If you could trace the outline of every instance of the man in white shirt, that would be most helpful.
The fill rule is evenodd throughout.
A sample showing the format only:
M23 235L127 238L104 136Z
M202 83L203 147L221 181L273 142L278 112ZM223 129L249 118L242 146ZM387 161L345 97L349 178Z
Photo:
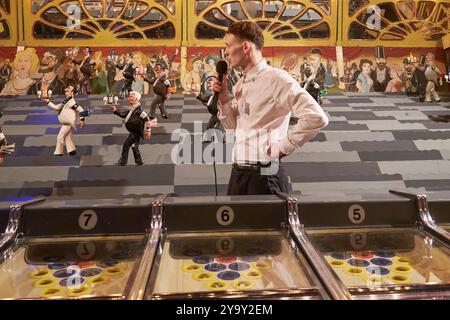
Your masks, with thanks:
M244 75L233 88L233 98L231 102L227 93L227 84L226 79L221 83L215 78L210 85L214 92L219 92L218 116L226 130L235 130L236 139L233 151L233 167L228 188L228 195L274 194L278 192L289 192L288 180L283 169L279 165L279 160L314 137L320 130L328 124L328 118L325 113L315 100L285 71L268 66L262 55L264 40L262 31L256 23L243 21L231 24L225 37L226 45L225 56L233 68L242 67ZM298 122L292 129L288 131L291 115L298 118Z

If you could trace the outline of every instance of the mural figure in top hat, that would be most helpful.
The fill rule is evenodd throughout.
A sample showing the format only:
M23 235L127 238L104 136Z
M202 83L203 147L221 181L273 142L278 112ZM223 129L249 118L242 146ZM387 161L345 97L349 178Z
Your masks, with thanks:
M384 47L380 46L376 46L376 66L372 73L371 77L374 82L373 87L373 91L378 92L385 92L388 84L391 79L390 73L390 69L386 65L386 59Z

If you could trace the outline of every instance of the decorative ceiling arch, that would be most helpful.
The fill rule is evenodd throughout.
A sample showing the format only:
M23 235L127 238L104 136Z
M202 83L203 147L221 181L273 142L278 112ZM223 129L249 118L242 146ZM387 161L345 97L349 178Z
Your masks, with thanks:
M405 0L397 1L375 0L351 0L346 2L344 20L344 25L348 28L344 32L345 44L351 46L364 44L370 46L374 45L399 46L433 46L438 44L444 35L448 34L450 30L450 2L447 0L439 0L435 1L425 0Z
M151 45L161 45L165 42L177 40L181 42L181 35L179 31L181 26L181 1L171 0L32 0L27 1L31 15L30 27L26 30L26 42L33 45L51 43L60 46L74 45L74 40L77 45L115 45L143 45L144 41L148 45L151 39Z
M330 45L336 41L337 10L337 1L317 0L227 0L194 0L190 6L189 18L193 20L189 25L189 44L196 45L206 45L223 38L228 27L232 22L244 20L252 21L258 24L263 30L266 44L270 45L285 46L302 43L312 45Z
M14 0L0 0L0 46L9 46L17 44L18 35L17 14L17 2Z

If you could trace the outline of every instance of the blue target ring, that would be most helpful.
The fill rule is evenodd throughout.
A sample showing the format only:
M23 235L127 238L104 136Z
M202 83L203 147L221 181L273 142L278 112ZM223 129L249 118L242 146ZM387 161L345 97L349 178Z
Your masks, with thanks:
M338 260L346 260L351 258L353 256L349 253L333 253L332 252L331 257Z
M214 260L213 258L206 256L198 256L193 258L193 262L197 264L208 264L213 262Z
M394 263L391 260L383 258L374 258L370 260L371 263L378 266L390 266Z
M56 263L50 263L48 264L48 268L52 270L58 270L62 269L67 268L67 267L75 264L74 262L58 263L54 262Z
M371 267L367 267L366 270L369 274L374 275L388 275L390 272L391 271L387 268L379 266L369 266Z
M395 253L392 251L379 251L375 252L375 255L379 256L377 257L387 258L391 258L395 257Z
M351 259L347 262L352 266L357 267L367 267L371 264L368 261L360 259Z
M239 278L240 277L240 273L235 271L223 271L225 272L221 272L216 276L220 279L226 281L231 281Z
M228 267L230 270L237 271L244 271L250 269L251 266L247 263L241 262L236 262L229 264Z
M54 273L53 276L57 278L65 278L70 277L76 274L78 270L74 269L61 269L63 270L59 270Z
M102 273L102 269L98 268L88 268L90 269L85 269L80 272L80 275L83 277L92 277L98 275Z
M114 259L106 259L102 261L101 261L99 265L100 267L105 268L112 267L118 264L119 262L118 260Z
M225 270L227 268L226 265L217 263L211 263L207 265L206 264L205 268L207 271L214 272L219 272Z
M61 280L59 283L60 286L67 287L77 286L82 284L85 280L84 278L77 276L72 276Z

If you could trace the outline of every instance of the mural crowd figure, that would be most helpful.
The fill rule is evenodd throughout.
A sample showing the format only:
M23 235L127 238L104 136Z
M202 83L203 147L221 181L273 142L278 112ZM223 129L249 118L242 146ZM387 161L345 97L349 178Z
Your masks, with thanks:
M6 84L11 78L13 73L13 69L12 67L9 59L4 60L6 61L0 60L0 92L2 91Z
M93 70L95 65L95 61L91 57L91 53L94 51L89 47L85 47L82 52L84 56L83 60L79 61L71 57L74 63L80 66L81 78L80 80L78 94L91 94L91 90L90 81L93 74Z
M38 72L43 76L35 80L37 81L29 87L27 94L30 95L36 95L41 91L44 95L48 95L46 93L50 91L55 95L60 95L64 93L65 84L63 80L58 77L57 71L59 67L60 67L64 60L64 56L62 52L58 49L50 49L45 52L41 60L40 65Z
M371 76L373 81L373 91L378 92L385 92L389 82L391 80L390 71L386 64L387 62L384 50L384 48L379 45L376 49L376 66L372 72Z
M27 49L17 52L13 62L13 73L9 80L6 83L0 94L1 96L8 95L26 95L31 85L37 81L34 79L39 68L39 59L34 48L25 48Z

